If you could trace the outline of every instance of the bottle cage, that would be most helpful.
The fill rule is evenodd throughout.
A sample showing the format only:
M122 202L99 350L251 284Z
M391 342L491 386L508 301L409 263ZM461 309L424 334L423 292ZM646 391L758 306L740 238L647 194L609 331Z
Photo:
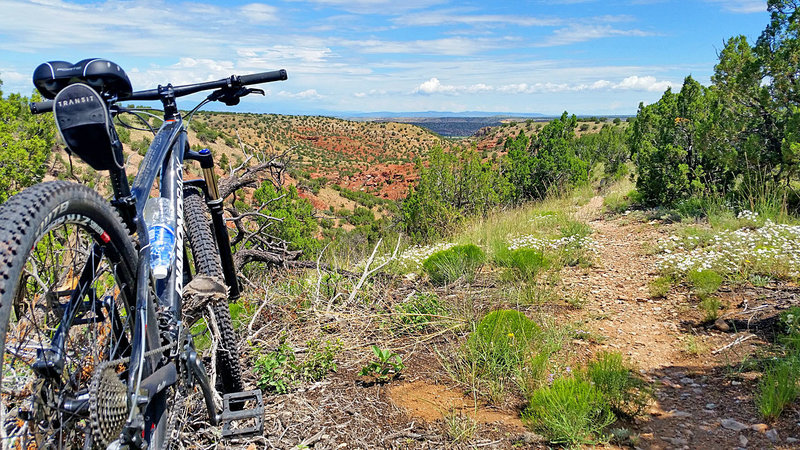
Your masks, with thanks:
M54 99L53 110L57 127L61 136L66 144L68 151L75 154L96 170L122 169L123 163L122 148L112 123L107 104L97 92L88 85L81 83L73 83L60 90Z

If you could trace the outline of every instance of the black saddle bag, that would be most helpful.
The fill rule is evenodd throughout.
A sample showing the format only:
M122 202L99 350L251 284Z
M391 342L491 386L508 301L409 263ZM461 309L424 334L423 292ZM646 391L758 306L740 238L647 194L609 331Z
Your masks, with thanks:
M66 145L69 152L76 155L96 170L102 170L123 169L123 163L122 148L112 123L108 108L104 100L94 89L83 83L75 83L65 87L55 96L53 109L57 127Z

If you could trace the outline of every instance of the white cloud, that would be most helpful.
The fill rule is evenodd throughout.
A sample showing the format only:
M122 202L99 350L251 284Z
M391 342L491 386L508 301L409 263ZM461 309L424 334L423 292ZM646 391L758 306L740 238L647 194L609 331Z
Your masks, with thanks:
M481 83L465 86L442 85L438 78L434 77L422 83L413 90L412 93L425 95L438 94L456 95L463 94L475 94L494 91L494 87Z
M508 24L522 26L556 26L564 23L563 19L555 18L543 18L519 15L461 14L453 10L441 10L439 11L411 14L399 17L393 20L394 23L405 26L439 26L447 24L479 25L490 24Z
M660 92L665 91L668 87L673 87L673 83L669 81L658 81L654 76L645 76L641 77L637 76L631 76L626 78L616 85L613 86L614 89L627 90L636 90L654 92Z
M615 90L660 92L665 90L669 87L674 87L671 81L659 80L652 76L629 76L617 83L602 79L587 83L556 83L550 82L522 83L514 83L502 85L496 87L484 84L466 85L462 86L442 84L438 78L434 77L422 83L414 89L411 93L428 95L439 94L451 95L474 94L493 92L512 95L567 92Z
M373 89L367 92L357 92L353 94L354 97L359 98L365 98L369 96L382 96L387 95L388 91L381 89Z
M500 48L508 44L496 39L475 39L459 37L437 39L408 41L362 40L346 40L338 42L342 45L358 49L362 52L368 54L397 54L462 56L476 54L488 50Z
M276 95L283 97L298 99L309 99L316 100L324 97L318 93L316 89L308 89L303 91L295 93L285 91L281 91Z
M442 3L446 0L406 0L402 1L390 0L307 0L310 2L318 5L340 9L357 14L394 14L417 9L421 9L438 4Z
M424 94L445 93L449 94L451 93L455 93L456 90L454 86L446 85L442 85L439 80L440 79L434 77L424 82L415 89L414 92Z
M608 25L580 24L576 24L568 27L555 30L551 36L535 46L544 47L566 45L593 40L612 37L624 37L629 36L642 37L655 35L652 33L636 29L621 30Z
M275 22L278 20L276 7L261 3L253 3L241 6L240 11L243 17L250 22L261 23L270 23Z
M745 14L758 13L767 11L767 2L763 0L707 0L712 3L719 4L726 11L734 13Z

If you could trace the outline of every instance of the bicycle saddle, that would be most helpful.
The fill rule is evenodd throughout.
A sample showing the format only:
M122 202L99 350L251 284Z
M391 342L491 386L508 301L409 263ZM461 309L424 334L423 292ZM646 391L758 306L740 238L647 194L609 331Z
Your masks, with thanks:
M123 98L131 94L132 88L129 78L121 67L114 63L104 59L96 58L92 59L85 59L75 64L63 61L52 61L41 64L35 70L33 76L34 85L45 98L52 99L66 86L78 82L87 84L99 93Z

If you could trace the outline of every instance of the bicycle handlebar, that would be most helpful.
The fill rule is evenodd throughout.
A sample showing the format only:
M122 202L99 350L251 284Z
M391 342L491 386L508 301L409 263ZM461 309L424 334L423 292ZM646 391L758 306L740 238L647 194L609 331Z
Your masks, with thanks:
M173 90L175 97L179 97L189 95L200 91L239 86L286 80L288 78L286 70L282 69L280 70L239 76L233 75L229 78L215 81L178 86L174 86ZM120 100L159 100L161 97L157 88L147 90L134 92L129 96Z
M233 75L228 78L220 80L179 86L174 86L173 90L175 97L181 97L202 91L223 88L229 88L255 84L286 80L288 77L285 69L278 70L239 76ZM137 91L126 97L119 100L157 100L162 99L158 89L148 89L150 90ZM39 114L52 111L53 107L53 101L45 101L41 102L30 102L30 109L32 114Z
M29 106L30 106L30 111L34 115L52 111L54 103L52 100L47 100L40 102L31 102Z

